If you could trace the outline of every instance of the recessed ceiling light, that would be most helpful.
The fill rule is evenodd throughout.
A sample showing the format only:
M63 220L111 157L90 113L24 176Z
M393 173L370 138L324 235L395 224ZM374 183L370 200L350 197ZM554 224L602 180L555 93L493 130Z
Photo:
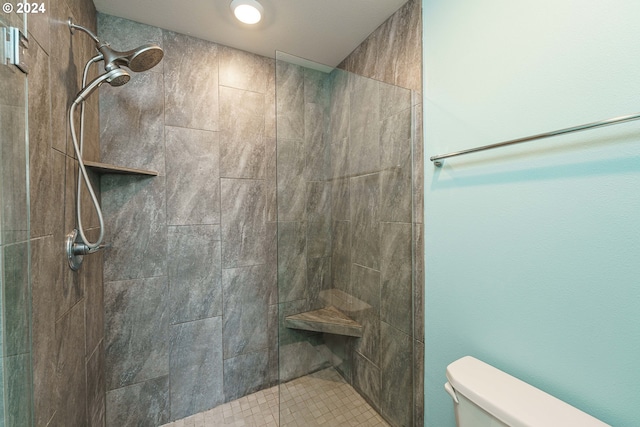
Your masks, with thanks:
M258 1L254 0L233 0L230 5L230 7L237 19L242 22L248 24L256 24L262 19L262 15L264 11L263 7Z

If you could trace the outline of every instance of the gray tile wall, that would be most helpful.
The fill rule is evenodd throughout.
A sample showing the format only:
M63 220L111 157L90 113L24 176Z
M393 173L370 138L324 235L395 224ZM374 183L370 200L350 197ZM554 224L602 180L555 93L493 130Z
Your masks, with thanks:
M397 86L411 89L411 105L413 110L412 155L407 157L407 144L392 144L381 147L382 168L401 164L401 168L383 172L381 193L388 196L382 203L383 221L406 222L410 215L409 210L412 205L413 213L412 218L413 270L411 279L413 283L413 319L403 319L392 313L386 314L387 324L400 329L412 338L409 352L413 352L412 368L414 373L412 379L414 391L413 425L423 425L424 387L424 259L423 240L424 236L423 217L424 213L423 190L424 167L423 161L422 114L422 19L421 0L409 0L405 5L374 32L340 64L339 68ZM409 112L396 111L400 116L390 117L388 122L383 122L381 132L394 142L406 138L406 127L398 127L401 123L405 123ZM388 416L392 413L403 419L410 416L405 412L400 412L388 405L383 407L383 413ZM388 270L392 275L402 275L401 284L405 289L408 285L407 272ZM410 181L413 191L410 195L395 191L395 189L408 186ZM391 296L387 303L391 308L398 298L408 298L403 294ZM384 238L383 252L398 244ZM382 278L383 288L396 281L397 277ZM392 92L381 97L382 103L396 99ZM386 228L398 228L398 224L389 224ZM410 163L413 173L406 168ZM390 111L386 105L381 111ZM332 111L332 116L341 113ZM402 146L400 152L394 149ZM410 231L402 229L405 234ZM359 358L360 362L367 359Z
M103 426L105 422L105 402L102 253L87 255L80 270L74 273L68 268L64 251L64 236L75 227L75 209L77 165L71 143L67 116L68 108L80 88L84 63L95 54L93 43L84 33L71 34L66 23L68 17L92 30L96 31L96 11L91 0L44 0L46 13L28 16L30 72L28 76L29 106L29 131L32 311L33 374L35 412L34 425ZM99 161L99 132L98 97L95 93L86 103L86 116L84 158ZM83 222L90 240L97 237L97 218L85 190L83 194ZM95 69L88 78L95 77Z
M332 304L364 325L364 336L358 339L316 334L280 328L280 379L285 380L311 372L332 363L393 426L419 426L421 410L415 405L422 400L419 385L414 388L414 375L423 363L414 358L414 343L419 341L415 335L414 278L417 272L414 255L420 233L414 220L413 161L414 140L413 117L416 113L411 90L337 70L327 75L278 60L276 74L278 141L277 153L278 203L278 278L280 317ZM286 422L287 413L281 413L281 421Z
M120 88L103 87L100 94L100 132L102 161L160 172L158 177L105 176L101 183L105 218L113 246L105 255L105 337L107 426L156 425L197 413L273 384L277 377L277 320L275 196L275 93L273 60L183 35L100 13L98 17L98 36L125 50L150 41L161 45L166 53L162 63L147 72L134 74L130 83Z

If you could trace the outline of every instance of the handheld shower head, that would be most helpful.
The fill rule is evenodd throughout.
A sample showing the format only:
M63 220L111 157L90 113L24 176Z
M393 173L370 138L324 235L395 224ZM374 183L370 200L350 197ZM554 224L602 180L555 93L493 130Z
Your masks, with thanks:
M146 71L155 66L161 61L164 55L163 49L154 44L146 44L135 49L124 52L120 52L113 49L106 43L103 43L98 46L98 49L104 58L105 68L108 72L118 66L125 66L135 72L139 72Z
M124 70L118 67L99 76L91 82L79 92L74 102L76 105L87 99L90 94L105 82L109 83L112 86L120 86L126 84L130 79L130 75Z

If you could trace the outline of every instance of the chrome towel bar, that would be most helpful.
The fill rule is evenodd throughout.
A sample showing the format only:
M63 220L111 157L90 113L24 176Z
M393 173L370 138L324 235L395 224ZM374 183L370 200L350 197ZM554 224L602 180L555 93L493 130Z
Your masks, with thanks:
M630 115L622 116L605 120L590 123L539 134L488 145L430 157L435 166L440 167L443 165L443 159L478 152L515 144L576 132L606 126L632 121L640 119L640 113Z

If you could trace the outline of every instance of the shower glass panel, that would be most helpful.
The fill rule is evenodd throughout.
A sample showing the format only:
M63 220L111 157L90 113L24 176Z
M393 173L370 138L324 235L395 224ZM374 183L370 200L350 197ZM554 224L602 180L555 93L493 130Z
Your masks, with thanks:
M413 116L411 91L278 52L276 56L276 109L277 129L276 156L278 321L278 355L280 406L280 426L318 425L413 426L414 409L413 342L413 275L412 142Z
M28 158L27 108L27 77L15 65L5 65L4 59L0 64L0 292L0 426L12 427L33 425L31 354L30 272ZM26 34L26 17L16 13L2 13L0 17L0 29L5 29L3 37L9 27L17 28ZM1 58L5 58L4 44L0 49ZM17 1L4 4L15 8Z

